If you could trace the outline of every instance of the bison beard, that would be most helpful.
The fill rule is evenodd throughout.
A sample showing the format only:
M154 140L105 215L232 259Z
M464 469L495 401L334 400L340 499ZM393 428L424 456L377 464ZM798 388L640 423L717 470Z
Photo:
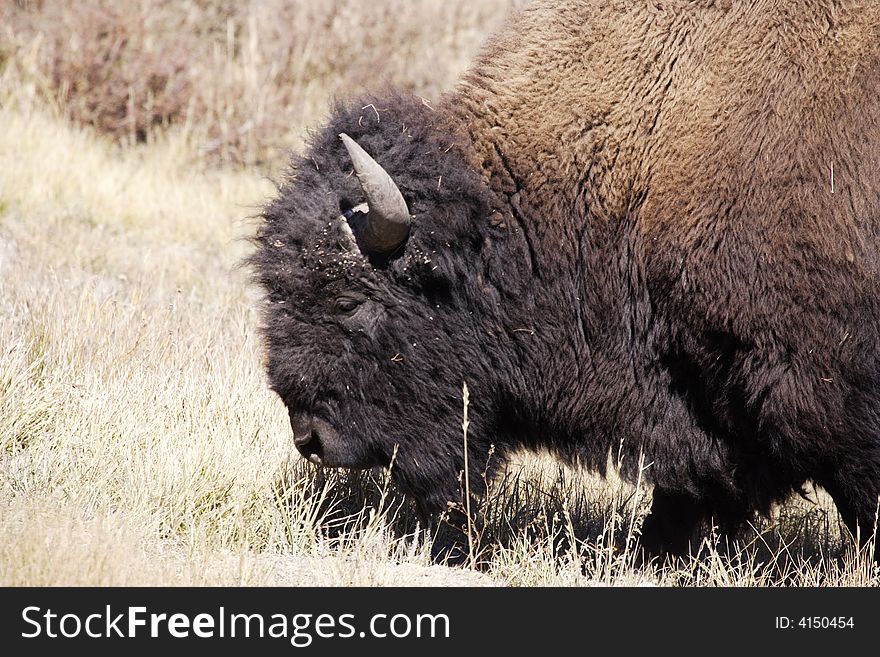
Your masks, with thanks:
M813 481L831 493L849 529L864 540L874 535L880 481L880 303L878 236L880 210L880 4L863 2L732 2L683 2L661 10L646 3L534 2L506 23L456 89L433 108L421 99L390 93L339 106L264 212L250 263L266 296L263 329L270 384L290 409L295 445L312 462L338 467L389 466L400 485L431 516L462 498L461 386L471 388L470 482L482 482L515 449L549 449L560 457L603 473L610 449L623 453L623 476L635 479L641 455L654 490L652 511L643 528L643 544L654 553L684 553L700 524L710 517L730 532Z

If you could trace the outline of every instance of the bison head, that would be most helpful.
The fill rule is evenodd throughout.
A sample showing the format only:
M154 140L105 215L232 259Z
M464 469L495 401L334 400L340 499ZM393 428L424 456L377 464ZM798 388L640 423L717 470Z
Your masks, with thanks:
M471 463L482 472L495 431L502 388L496 381L501 358L497 337L501 296L490 272L497 268L486 246L492 239L488 188L480 175L467 163L462 151L463 139L420 101L398 97L383 104L375 101L362 110L337 109L329 126L316 136L306 154L296 158L277 198L265 208L251 263L266 297L263 330L270 384L288 407L296 450L313 463L330 467L362 468L391 465L397 481L431 512L457 495L463 461L462 420L462 385L466 380L472 389L470 449Z

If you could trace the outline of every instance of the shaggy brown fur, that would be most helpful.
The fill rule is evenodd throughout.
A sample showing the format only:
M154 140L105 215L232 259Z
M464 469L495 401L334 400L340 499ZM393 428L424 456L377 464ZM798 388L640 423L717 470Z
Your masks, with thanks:
M851 530L873 535L880 487L880 262L880 3L830 0L613 2L563 0L532 2L494 37L459 87L434 108L393 95L339 108L266 214L253 263L271 301L265 326L272 384L295 414L315 415L329 427L326 451L359 455L340 464L386 463L397 444L397 479L433 512L453 497L461 463L455 399L464 378L476 389L471 463L483 464L493 443L498 454L519 446L542 447L601 471L610 448L624 452L625 475L635 476L641 454L655 488L653 512L644 529L644 542L655 551L683 551L700 521L712 514L728 530L814 480L830 491ZM327 272L307 256L339 212L364 200L335 136L344 130L358 140L394 176L416 219L403 255L386 263L362 263L358 276ZM318 299L354 288L370 305L352 329L370 338L350 338L328 327L344 323Z

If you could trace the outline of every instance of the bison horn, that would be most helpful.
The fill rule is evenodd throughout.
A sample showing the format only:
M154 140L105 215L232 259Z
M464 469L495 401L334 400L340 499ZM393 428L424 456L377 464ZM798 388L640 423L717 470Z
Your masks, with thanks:
M370 250L382 254L390 254L406 241L409 233L411 219L407 205L399 189L389 174L356 142L343 132L340 137L351 159L356 174L367 199L369 209L367 226L360 237L361 243Z

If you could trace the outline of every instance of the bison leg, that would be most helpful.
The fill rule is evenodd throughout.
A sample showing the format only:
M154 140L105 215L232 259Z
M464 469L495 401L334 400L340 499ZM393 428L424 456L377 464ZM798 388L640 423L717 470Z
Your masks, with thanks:
M706 507L690 495L671 492L655 487L651 510L642 527L641 538L641 546L649 555L664 558L668 556L678 557L686 556L698 546L698 533L707 514Z
M852 537L857 540L860 548L868 546L873 542L873 560L880 562L880 550L878 544L880 537L878 530L878 503L880 503L880 485L857 486L855 482L843 481L838 478L821 484L832 497L839 512Z

